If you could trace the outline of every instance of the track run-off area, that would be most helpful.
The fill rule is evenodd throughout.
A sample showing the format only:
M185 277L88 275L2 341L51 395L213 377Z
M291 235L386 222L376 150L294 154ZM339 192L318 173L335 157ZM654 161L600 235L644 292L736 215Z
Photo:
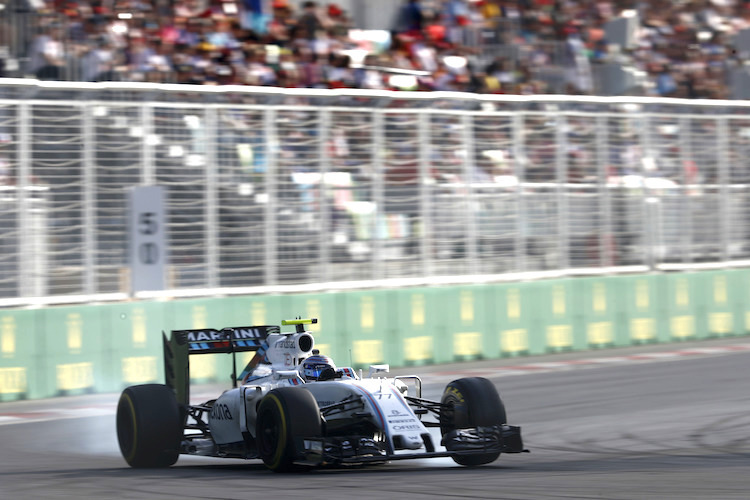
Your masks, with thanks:
M117 447L114 413L119 393L0 403L0 499L111 498L148 499L245 499L271 497L286 499L415 499L458 498L517 499L750 499L750 337L738 337L717 340L570 353L393 370L395 374L417 373L423 380L426 397L438 399L447 381L464 376L484 376L495 382L506 405L509 423L521 426L528 454L503 455L493 464L475 468L460 467L447 458L398 461L376 466L327 469L284 475L268 472L261 462L180 456L178 463L170 469L139 470L128 468ZM216 397L227 385L195 387L195 401Z

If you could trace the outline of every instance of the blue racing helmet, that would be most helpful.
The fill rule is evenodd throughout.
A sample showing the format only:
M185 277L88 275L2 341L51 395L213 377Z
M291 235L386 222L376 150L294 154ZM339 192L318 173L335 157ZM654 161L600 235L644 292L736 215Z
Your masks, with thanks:
M317 381L325 370L329 368L335 372L336 367L332 359L328 356L315 354L305 359L302 364L301 369L301 376L307 381Z

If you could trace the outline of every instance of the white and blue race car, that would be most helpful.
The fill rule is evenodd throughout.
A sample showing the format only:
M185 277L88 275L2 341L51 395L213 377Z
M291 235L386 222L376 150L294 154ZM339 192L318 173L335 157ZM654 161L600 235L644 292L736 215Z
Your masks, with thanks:
M447 385L439 402L422 399L422 382L418 376L388 376L388 365L371 365L368 378L349 367L337 368L330 358L321 355L314 347L314 338L304 325L318 322L314 319L283 320L282 325L295 325L295 332L282 333L279 326L264 326L172 331L169 338L164 336L165 384L147 384L128 387L123 391L118 404L116 420L119 445L126 462L133 467L167 467L175 464L180 454L262 460L269 469L280 472L312 467L375 463L404 459L451 456L458 464L474 466L493 462L502 453L518 453L524 451L519 427L507 425L505 408L494 385L486 379L478 377L460 378ZM214 399L198 405L190 404L189 357L195 354L218 353L235 353L256 351L239 377L233 369L233 387ZM440 427L441 443L435 443L428 427Z

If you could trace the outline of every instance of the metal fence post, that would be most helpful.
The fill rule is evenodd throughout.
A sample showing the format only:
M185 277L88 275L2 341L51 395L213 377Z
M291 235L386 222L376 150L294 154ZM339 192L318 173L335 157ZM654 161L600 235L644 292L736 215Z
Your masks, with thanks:
M379 110L375 110L373 116L373 130L372 151L374 179L373 186L373 199L376 207L373 214L372 227L373 248L372 257L372 279L379 279L384 277L383 260L383 241L378 233L379 223L379 219L384 216L385 212L384 201L384 180L385 174L384 149L384 116L383 112Z
M557 115L555 135L556 145L555 168L556 166L556 172L557 224L557 242L559 257L558 266L562 269L566 269L570 267L570 239L569 235L570 213L568 199L568 173L567 154L568 148L566 131L568 126L567 117L562 114Z
M728 157L728 127L726 117L717 118L717 132L718 156L717 160L719 192L720 192L719 203L720 249L720 257L723 262L729 260L729 232L730 224L729 201L729 188L728 184L729 180L728 169L729 162Z
M691 136L691 122L689 117L681 117L679 121L679 136L680 144L683 186L681 191L682 195L682 216L680 219L682 233L680 238L681 244L682 262L690 264L693 260L692 244L693 246L693 211L691 195L690 194L694 187L692 184L696 182L696 179L691 179L686 166L687 162L693 161L693 154Z
M426 278L435 275L433 255L433 240L434 236L433 229L432 212L433 208L432 201L434 181L430 171L430 161L429 156L430 152L431 136L429 126L430 119L429 111L418 113L418 146L420 177L419 195L420 199L420 215L422 231L420 243L420 249L423 273Z
M96 136L94 132L92 106L88 104L82 106L83 156L83 236L84 246L83 250L84 262L84 278L83 289L85 294L92 294L97 292L96 280L97 272L96 250L97 244L94 232L96 228L95 196L96 178L94 171L95 165L93 154L95 147Z
M595 131L598 187L599 204L602 216L601 222L600 233L598 240L600 260L599 266L613 266L614 238L612 219L612 198L608 187L609 145L608 116L596 116L596 133Z
M320 229L319 234L319 254L320 280L325 283L330 281L331 277L331 218L331 204L328 197L328 187L326 184L326 174L328 173L330 160L328 147L331 125L331 112L329 108L325 108L320 111L320 119L318 125L318 131L319 143L318 147L320 180L318 188Z
M148 138L152 136L154 132L154 109L152 105L148 104L143 104L141 108L141 123L142 129L141 144L142 150L141 158L142 162L141 181L142 185L150 186L156 184L156 177L154 161L154 149Z
M476 171L474 143L473 136L474 129L473 124L473 117L467 113L462 116L463 140L463 146L465 151L464 166L463 172L465 181L466 198L463 204L467 235L467 242L466 255L468 266L468 273L471 275L477 274L479 268L477 258L477 241L478 237L477 224L477 219L481 214L474 191L473 180Z
M525 231L526 233L525 220L526 216L524 199L525 165L527 161L523 130L524 116L520 113L513 115L512 128L514 166L514 174L517 180L516 191L516 227L515 250L516 272L522 272L526 270L526 256Z
M278 276L277 271L278 254L277 249L277 225L276 221L277 203L277 190L278 158L277 158L279 147L277 129L277 109L269 108L264 111L264 129L266 134L265 153L267 164L265 179L265 188L267 197L265 210L264 247L265 277L264 281L266 285L276 285Z
M39 290L35 290L38 277L33 275L35 258L35 250L32 245L36 238L29 237L28 231L31 226L30 207L29 200L32 174L31 169L31 146L32 142L31 129L31 105L22 101L19 105L18 156L19 163L16 196L18 207L18 243L19 261L18 290L21 297L35 296ZM46 275L42 287L46 293L47 289ZM22 279L24 275L32 274L31 278Z
M654 269L656 264L656 232L659 224L658 215L658 200L650 196L650 190L647 186L646 180L648 175L645 169L645 162L643 161L651 152L649 137L650 131L650 120L648 115L643 114L639 117L641 124L639 136L641 145L641 163L640 168L642 192L642 207L643 233L644 260L650 269Z
M206 204L205 208L206 228L206 273L205 282L209 288L219 287L219 275L220 263L218 246L220 241L219 230L218 184L217 180L219 173L217 166L217 149L218 119L216 106L209 106L205 112L205 116L207 135L205 171L206 179L205 190Z

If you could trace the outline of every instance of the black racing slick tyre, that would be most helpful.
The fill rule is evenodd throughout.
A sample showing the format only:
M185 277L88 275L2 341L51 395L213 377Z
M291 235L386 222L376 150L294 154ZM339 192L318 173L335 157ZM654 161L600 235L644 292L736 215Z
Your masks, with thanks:
M117 407L116 422L119 446L122 454L128 464L135 468L159 468L172 466L178 459L183 430L181 413L174 392L167 385L157 384L146 384L126 388L122 393Z
M259 455L268 469L277 472L286 472L297 470L294 463L298 456L298 445L303 437L320 437L322 433L322 421L319 408L315 399L311 392L303 388L289 387L273 389L262 399L258 407L256 422L256 441Z
M480 377L469 377L455 380L447 385L441 399L440 426L442 436L453 430L471 428L479 426L492 426L506 423L507 419L504 405L494 385L487 379ZM468 455L452 455L453 460L460 465L475 466L489 463L495 461L501 453L494 452L492 453L480 453Z

